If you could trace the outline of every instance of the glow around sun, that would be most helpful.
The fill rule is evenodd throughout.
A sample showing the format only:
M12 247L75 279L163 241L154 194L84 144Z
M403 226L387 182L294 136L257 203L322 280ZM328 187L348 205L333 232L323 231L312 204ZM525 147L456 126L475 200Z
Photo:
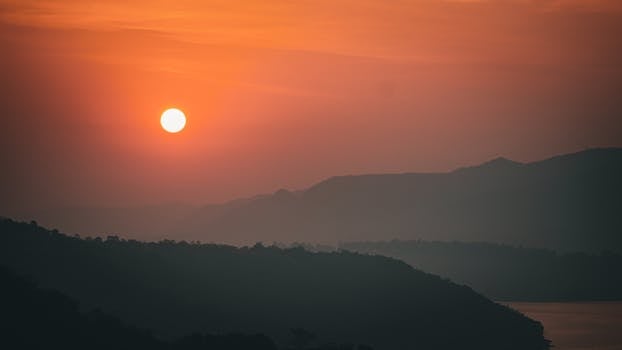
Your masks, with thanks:
M162 128L166 131L170 133L177 133L184 129L186 122L186 117L184 113L180 110L176 108L171 108L164 111L161 116L160 121Z

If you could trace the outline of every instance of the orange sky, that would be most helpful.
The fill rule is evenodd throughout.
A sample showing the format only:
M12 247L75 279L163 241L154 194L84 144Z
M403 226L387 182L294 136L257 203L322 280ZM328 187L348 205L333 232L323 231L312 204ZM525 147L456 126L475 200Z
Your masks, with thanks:
M12 1L0 1L0 63L1 151L0 216L53 205L128 205L177 201L203 204L285 188L298 189L329 176L354 173L446 170L501 155L525 161L596 146L622 146L622 2L618 0L436 0L166 1ZM159 115L166 107L178 107L188 115L188 126L181 134L168 134L159 127Z

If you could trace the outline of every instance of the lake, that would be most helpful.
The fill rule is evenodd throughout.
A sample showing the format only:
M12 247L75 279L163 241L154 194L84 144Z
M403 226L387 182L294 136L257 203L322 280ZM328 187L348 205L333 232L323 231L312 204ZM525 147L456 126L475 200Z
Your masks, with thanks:
M531 318L539 321L543 324L545 336L553 342L553 350L622 350L622 302L561 303L535 303L513 302L502 302Z

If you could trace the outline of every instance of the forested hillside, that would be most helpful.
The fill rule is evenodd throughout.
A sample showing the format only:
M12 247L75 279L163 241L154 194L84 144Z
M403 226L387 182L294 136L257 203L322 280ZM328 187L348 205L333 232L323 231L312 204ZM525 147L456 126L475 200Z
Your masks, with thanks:
M131 324L153 330L159 335L178 336L197 331L215 333L240 332L249 334L262 333L274 337L277 342L285 341L291 328L304 329L315 335L318 341L363 344L382 350L411 348L430 349L542 349L547 346L541 325L508 308L495 303L472 291L469 287L457 285L430 274L414 269L403 262L380 256L370 256L347 252L333 253L313 253L300 249L283 249L258 245L250 248L168 241L149 243L110 237L106 240L71 237L30 224L1 220L0 225L0 262L19 273L33 276L43 287L54 288L82 302L86 307L97 306Z

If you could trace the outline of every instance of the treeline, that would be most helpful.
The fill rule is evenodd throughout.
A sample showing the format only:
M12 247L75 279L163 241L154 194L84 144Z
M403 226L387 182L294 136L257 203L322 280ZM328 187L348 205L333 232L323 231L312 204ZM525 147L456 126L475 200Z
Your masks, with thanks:
M520 301L593 301L622 300L622 255L611 252L603 252L599 254L583 253L558 253L552 250L527 248L488 243L444 242L424 241L419 240L407 241L394 240L390 241L340 243L339 249L368 254L378 254L402 260L414 267L449 279L457 283L469 285L475 290L495 300Z
M290 328L303 329L314 335L303 348L311 348L320 344L367 344L376 349L386 350L412 348L423 349L544 349L548 347L541 324L511 309L488 300L470 289L417 270L399 261L381 256L370 256L347 252L311 253L301 248L287 249L259 245L240 248L218 245L168 241L150 243L123 239L113 236L103 239L83 239L44 229L33 222L29 224L0 219L0 262L20 274L32 276L45 288L53 288L80 301L85 308L98 307L132 325L151 330L159 337L178 337L195 332L265 334L284 346L291 343Z

